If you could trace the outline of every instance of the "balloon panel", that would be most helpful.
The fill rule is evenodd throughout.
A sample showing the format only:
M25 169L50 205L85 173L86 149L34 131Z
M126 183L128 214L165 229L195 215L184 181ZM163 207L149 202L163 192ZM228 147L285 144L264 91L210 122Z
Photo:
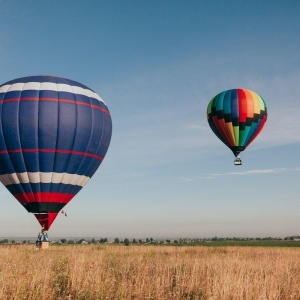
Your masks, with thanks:
M51 226L58 214L59 213L50 213L44 214L44 213L42 214L34 214L36 218L41 225L44 230L48 230Z

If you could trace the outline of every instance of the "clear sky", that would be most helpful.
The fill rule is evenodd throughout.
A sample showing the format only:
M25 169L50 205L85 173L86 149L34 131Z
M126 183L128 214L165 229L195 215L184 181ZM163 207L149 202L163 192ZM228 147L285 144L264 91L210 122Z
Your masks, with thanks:
M60 76L81 82L97 92L107 104L111 112L113 125L112 141L105 159L92 179L66 207L67 217L59 215L49 232L49 236L80 237L166 237L277 236L300 235L300 161L299 157L300 147L300 5L300 1L227 1L175 0L49 1L8 1L0 0L0 63L0 83L24 76L46 74ZM243 166L233 166L233 154L212 132L207 122L206 111L208 102L221 91L240 87L255 91L265 99L268 110L267 124L259 136L242 155ZM38 222L1 185L0 190L0 236L35 236L40 228Z

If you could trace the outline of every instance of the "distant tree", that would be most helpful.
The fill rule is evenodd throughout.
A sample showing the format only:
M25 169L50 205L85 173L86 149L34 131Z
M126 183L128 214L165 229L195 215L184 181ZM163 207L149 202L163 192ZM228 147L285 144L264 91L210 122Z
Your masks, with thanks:
M61 239L61 243L63 244L67 243L67 240L65 239Z
M69 240L68 243L69 244L73 244L76 243L72 240Z
M148 238L146 238L146 243L149 243L150 241L150 239Z
M15 240L12 240L11 243L14 244L16 243Z
M81 239L79 240L78 240L77 244L83 244L81 243L85 240L83 239Z
M136 239L133 239L132 242L133 244L137 244L137 243Z
M27 244L27 241L25 240L23 240L22 244Z
M140 238L139 240L139 243L142 244L143 244L143 242Z
M120 242L119 238L115 238L114 241L115 244L119 244Z
M130 242L128 238L125 238L124 240L124 244L127 245L129 245Z
M174 243L177 244L178 244L178 240L174 240Z
M153 238L150 238L150 242L153 243L154 239L153 241Z
M172 240L168 239L167 238L166 243L171 243L171 241Z
M94 244L97 242L94 238L92 238L91 243Z

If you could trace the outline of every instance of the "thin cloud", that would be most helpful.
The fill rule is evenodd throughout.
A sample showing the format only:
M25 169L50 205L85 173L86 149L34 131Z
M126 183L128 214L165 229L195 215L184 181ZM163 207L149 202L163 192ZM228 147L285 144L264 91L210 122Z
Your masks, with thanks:
M256 170L252 170L240 172L236 172L220 173L216 173L210 174L205 178L208 179L213 179L217 177L226 176L241 176L257 174L276 174L286 172L299 172L300 170L300 168L294 168L290 169L284 168L280 168L276 169L268 169Z

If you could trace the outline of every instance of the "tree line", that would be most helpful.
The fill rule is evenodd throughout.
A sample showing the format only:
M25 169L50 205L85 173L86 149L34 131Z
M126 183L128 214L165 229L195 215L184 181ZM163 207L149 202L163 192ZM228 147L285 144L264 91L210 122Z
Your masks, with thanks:
M292 236L288 236L283 238L279 237L258 237L254 238L232 237L217 237L217 236L210 238L190 238L168 239L156 239L151 238L141 239L130 239L126 238L122 239L118 238L110 239L106 238L94 239L96 238L87 239L83 238L79 239L70 239L68 240L64 238L56 240L51 241L51 243L58 244L104 244L108 243L117 244L123 244L127 245L132 244L194 244L206 242L215 242L238 241L296 241L300 241L300 235L296 235ZM0 244L32 244L35 242L29 240L17 241L13 239L10 240L6 238L1 240L0 239Z

